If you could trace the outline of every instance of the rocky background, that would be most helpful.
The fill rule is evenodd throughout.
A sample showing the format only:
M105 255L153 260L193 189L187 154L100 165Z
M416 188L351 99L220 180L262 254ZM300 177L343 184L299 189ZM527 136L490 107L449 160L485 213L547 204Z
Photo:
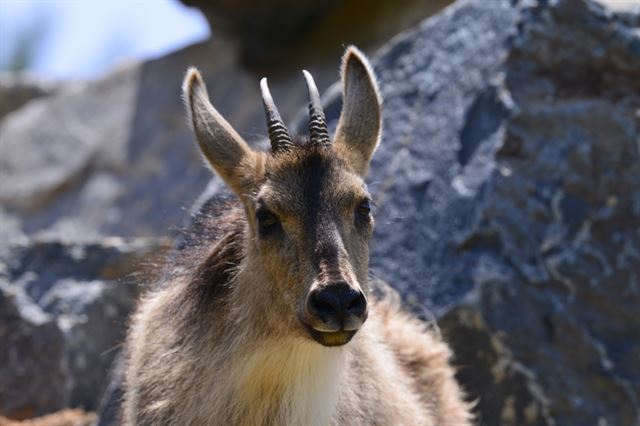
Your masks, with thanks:
M368 180L378 203L371 272L394 286L413 310L428 320L436 319L455 351L460 380L477 406L479 425L640 425L640 8L618 11L589 0L459 0L428 20L417 22L450 1L401 1L394 9L374 1L364 14L361 1L296 2L280 0L254 14L259 1L184 2L202 7L213 28L222 28L221 36L154 60L126 65L95 82L54 84L21 77L0 79L0 418L25 419L69 407L98 412L100 424L113 424L119 394L118 355L129 313L146 280L170 245L170 238L188 219L190 210L224 188L203 166L184 117L179 92L183 72L191 63L202 70L215 104L247 139L258 143L265 133L257 79L266 74L283 115L303 132L306 94L299 69L309 67L325 89L326 116L334 127L340 111L340 88L334 84L342 43L357 42L371 52L385 101L385 135ZM288 9L286 25L272 25Z

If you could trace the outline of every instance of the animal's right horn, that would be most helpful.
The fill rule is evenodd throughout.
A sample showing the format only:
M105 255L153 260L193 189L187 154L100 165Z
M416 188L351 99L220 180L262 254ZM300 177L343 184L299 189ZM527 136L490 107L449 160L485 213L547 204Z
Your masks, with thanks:
M294 146L287 129L283 122L281 117L274 102L267 84L267 79L263 78L260 83L260 84L267 122L269 137L273 153L290 150Z

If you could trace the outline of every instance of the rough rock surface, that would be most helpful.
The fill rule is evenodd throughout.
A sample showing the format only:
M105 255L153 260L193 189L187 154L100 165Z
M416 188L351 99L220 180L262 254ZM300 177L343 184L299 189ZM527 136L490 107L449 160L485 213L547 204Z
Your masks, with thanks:
M14 418L26 418L58 409L65 406L65 386L66 368L64 364L64 338L54 319L45 313L29 299L22 289L9 285L4 278L0 278L0 383L0 415L7 415Z
M128 316L133 306L139 287L134 285L135 273L145 269L145 263L150 262L159 253L160 243L144 240L124 241L116 237L93 242L29 241L10 250L0 258L0 383L0 415L20 419L44 414L66 407L81 407L95 410L101 394L107 386L107 374L123 339Z
M373 273L393 284L418 311L423 304L440 316L442 328L456 349L461 377L472 397L479 399L478 412L482 424L525 425L632 425L640 423L640 139L640 15L613 13L590 1L570 0L524 2L463 0L414 30L396 38L377 55L375 64L385 101L384 138L369 179L378 203L372 258ZM340 109L339 94L328 102L327 115L334 125Z

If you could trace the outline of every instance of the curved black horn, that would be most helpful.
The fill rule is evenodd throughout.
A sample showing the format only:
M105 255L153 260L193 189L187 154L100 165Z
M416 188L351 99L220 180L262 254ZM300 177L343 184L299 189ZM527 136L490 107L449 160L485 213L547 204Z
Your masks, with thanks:
M283 122L281 117L276 107L267 84L267 79L263 78L260 83L260 84L267 123L269 137L272 149L272 152L286 151L293 147L293 143L286 127Z
M313 78L309 72L303 69L303 74L308 88L310 101L309 106L309 138L311 143L315 143L324 146L330 146L330 141L325 116L321 105L319 93Z

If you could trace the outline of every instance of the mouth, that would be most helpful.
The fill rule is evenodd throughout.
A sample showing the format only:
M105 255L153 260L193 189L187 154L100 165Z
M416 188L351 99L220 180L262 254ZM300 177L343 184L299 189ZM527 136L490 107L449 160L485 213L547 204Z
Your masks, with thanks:
M352 338L356 334L357 330L341 330L333 332L326 332L320 331L304 323L305 327L313 339L317 342L324 346L328 347L332 347L341 346L347 344Z

